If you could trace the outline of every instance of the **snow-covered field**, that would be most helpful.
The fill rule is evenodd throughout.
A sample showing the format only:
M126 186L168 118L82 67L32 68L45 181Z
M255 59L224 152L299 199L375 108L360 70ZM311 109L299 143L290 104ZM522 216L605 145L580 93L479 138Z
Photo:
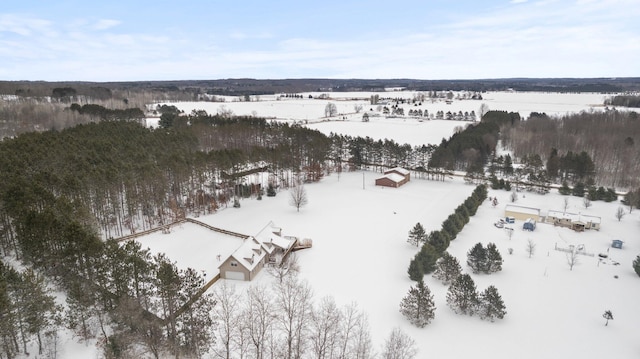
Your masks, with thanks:
M363 114L355 114L354 105L363 105L363 111L376 110L377 105L371 105L369 99L371 95L377 95L381 98L397 98L412 99L417 93L413 91L399 91L395 92L336 92L328 93L330 99L316 99L321 93L302 93L302 99L279 98L272 95L261 96L250 102L242 102L240 98L226 97L224 102L178 102L169 104L174 105L188 114L193 110L204 110L213 115L222 109L232 111L237 115L254 115L270 118L297 120L317 121L325 116L325 105L330 102L335 104L339 115L360 120ZM482 92L483 100L454 100L450 105L441 100L433 102L427 98L420 106L404 104L406 114L410 108L416 110L421 109L434 113L438 111L467 112L474 111L479 114L480 105L485 104L492 110L500 110L520 113L524 117L528 117L531 112L544 112L550 115L559 115L584 111L602 109L604 100L612 95L596 93L558 93L536 92ZM315 97L310 99L309 95Z
M251 102L242 102L236 97L224 97L226 102L183 102L169 103L188 114L195 110L204 110L208 113L213 114L224 111L230 111L236 115L257 116L275 119L282 121L296 121L305 123L310 128L316 129L325 134L336 133L353 136L370 137L376 140L392 139L401 144L407 143L413 146L425 144L439 144L443 137L448 138L453 134L456 127L468 125L470 122L441 120L420 120L409 117L386 118L378 109L378 105L373 106L368 102L371 95L376 94L383 98L399 98L412 99L417 93L412 91L394 91L392 92L344 92L329 93L331 99L316 99L321 93L303 93L301 99L279 98L273 95L260 96ZM550 115L562 115L584 111L598 111L604 109L603 102L608 95L596 93L578 93L574 94L529 92L488 92L483 94L483 100L453 100L453 104L446 104L443 100L434 101L428 100L417 106L406 104L400 105L408 115L409 109L427 111L432 115L439 111L458 113L475 111L479 120L480 106L484 104L491 110L518 112L525 119L532 112L544 112ZM338 115L329 119L325 118L325 106L330 102L335 104ZM362 116L365 111L374 114L367 123L362 122ZM150 126L157 126L158 118L151 118L147 120ZM356 113L354 106L362 105L362 112Z
M289 203L288 191L281 191L276 197L242 201L241 209L227 208L215 214L197 218L206 223L242 233L256 234L271 220L288 234L313 239L313 248L299 252L300 276L311 284L317 299L330 294L340 306L356 301L360 309L368 314L374 343L380 345L393 327L400 327L415 339L420 349L418 357L459 358L472 357L513 358L637 358L640 353L637 331L640 315L637 299L640 294L640 280L631 267L631 262L640 251L637 235L640 211L636 210L618 222L614 214L620 203L595 202L586 210L578 197L569 197L569 211L602 217L602 230L579 233L547 224L539 224L534 232L522 231L522 221L516 221L514 235L510 240L504 230L494 227L493 222L503 215L511 193L504 191L490 191L489 196L497 196L500 204L495 208L486 201L448 249L463 265L466 261L466 252L477 242L495 242L504 259L503 271L489 275L471 274L480 292L491 284L497 287L507 307L507 317L494 323L486 322L476 317L457 315L446 306L446 286L428 276L425 281L434 294L437 308L435 320L424 329L413 327L398 311L400 301L413 283L406 272L410 260L418 249L406 243L408 231L419 221L427 231L439 229L442 222L475 188L456 179L439 182L417 179L398 189L376 187L373 180L378 174L370 172L353 172L324 178L320 183L306 185L310 203L298 213ZM182 266L205 270L216 260L217 249L200 244L211 234L196 227L186 226L158 240L157 244ZM523 192L515 204L549 210L562 210L564 198L555 191L545 196ZM565 253L554 250L556 244L561 247L583 244L596 257L580 256L578 264L570 271ZM536 243L535 253L530 259L525 248L529 239ZM612 238L625 240L623 249L609 248ZM621 265L598 261L598 254L609 252L609 260L617 261ZM606 326L602 316L605 310L611 310L615 319ZM264 270L254 283L264 283L272 280ZM156 250L154 241L145 239L145 244ZM229 281L245 288L247 283Z

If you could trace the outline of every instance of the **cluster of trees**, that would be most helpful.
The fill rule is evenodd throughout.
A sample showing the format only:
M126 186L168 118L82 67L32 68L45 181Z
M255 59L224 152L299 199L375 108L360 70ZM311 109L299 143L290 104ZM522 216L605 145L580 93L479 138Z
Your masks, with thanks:
M527 156L538 155L541 162L540 167L546 164L547 179L560 183L565 179L571 184L579 182L587 183L591 181L600 185L618 188L634 188L640 185L640 164L636 160L640 155L640 146L635 145L640 135L640 123L637 112L621 112L614 110L598 112L584 112L556 117L550 117L543 113L532 113L527 121L521 121L513 126L509 125L501 127L501 138L505 147L511 149L516 156L520 158Z
M144 119L145 115L143 111L139 108L115 109L109 109L97 104L90 104L80 105L76 103L72 103L69 108L72 111L78 112L80 114L87 115L102 120L139 120Z
M608 106L614 106L633 107L640 108L640 96L636 95L617 95L605 100L604 104Z
M428 236L420 223L416 224L409 234L408 242L417 246L422 245L420 250L411 261L408 270L409 277L415 281L423 280L424 275L433 272L436 268L436 264L438 260L445 252L451 241L455 239L457 235L468 222L470 217L475 215L478 207L487 198L487 188L483 185L478 185L470 196L460 205L456 209L443 223L440 231L432 231Z
M473 315L477 313L483 319L494 320L503 318L506 313L506 309L501 297L496 288L491 286L481 293L477 293L475 284L469 274L461 274L461 267L457 259L445 251L437 261L433 277L449 286L447 293L447 305L457 313ZM400 311L412 324L422 328L429 324L434 319L436 307L430 289L424 284L423 279L419 279L416 286L412 286L407 294L402 300L400 306ZM490 244L485 251L485 260L477 260L474 250L469 252L468 262L476 274L480 271L489 273L501 270L502 260L494 245ZM493 251L493 255L487 252Z
M484 165L495 152L501 126L512 126L518 123L520 119L519 114L500 111L489 111L482 118L481 122L473 126L469 126L463 131L454 134L447 140L443 140L433 153L429 163L430 167L440 167L455 170L466 171L474 174L475 177L484 177Z
M489 243L486 248L479 241L467 254L467 263L472 270L473 273L480 273L491 274L502 270L502 266L503 260L501 255L494 243Z
M506 314L506 308L502 299L497 289L491 285L482 292L478 293L475 283L469 274L461 274L452 282L447 292L447 296L446 301L448 306L457 313L471 315L478 314L481 319L493 321L496 319L503 319Z
M582 197L590 201L597 201L601 200L607 202L617 201L618 196L614 188L605 188L601 186L596 188L596 186L592 184L588 186L581 182L577 182L573 187L569 187L568 183L564 181L561 186L558 190L560 194L565 195L570 195L578 197Z
M4 353L1 357L14 358L21 354L28 355L28 342L37 341L39 356L54 349L62 308L56 304L54 296L50 294L43 277L36 272L29 269L20 272L0 261L0 353Z
M235 357L266 358L373 358L375 354L370 335L367 316L357 308L356 303L339 307L332 297L324 297L317 301L314 300L311 289L307 283L299 280L295 275L287 275L280 281L274 281L270 287L255 285L240 294L235 287L225 283L217 287L213 294L216 301L214 311L217 324L215 328L216 335L219 339L212 350L216 357L225 358Z

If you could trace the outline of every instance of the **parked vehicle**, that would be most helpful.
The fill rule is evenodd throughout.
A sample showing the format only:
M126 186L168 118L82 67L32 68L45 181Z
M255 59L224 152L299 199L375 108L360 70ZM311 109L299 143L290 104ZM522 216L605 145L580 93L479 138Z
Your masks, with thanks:
M524 223L523 226L523 230L534 231L536 227L536 222L532 218L528 218Z

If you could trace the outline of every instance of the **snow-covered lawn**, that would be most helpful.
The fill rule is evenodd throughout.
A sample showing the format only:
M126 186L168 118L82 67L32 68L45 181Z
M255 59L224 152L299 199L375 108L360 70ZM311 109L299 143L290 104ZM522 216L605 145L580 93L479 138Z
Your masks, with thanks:
M419 221L427 231L439 229L442 222L475 188L456 178L443 182L415 179L399 189L374 187L375 172L353 172L326 177L319 183L306 185L309 202L299 213L290 205L288 192L282 190L276 197L242 201L241 209L227 208L215 214L198 218L205 223L242 233L253 234L258 232L271 220L287 234L312 238L313 248L299 252L300 276L313 286L316 300L329 294L341 305L357 302L360 309L368 314L374 342L379 346L393 327L400 327L415 339L420 349L419 357L560 358L636 358L640 350L637 334L640 313L636 300L640 295L640 280L631 267L631 262L640 251L637 234L640 211L636 210L618 222L614 214L620 203L593 202L592 207L585 209L580 198L569 197L569 211L602 217L602 230L579 233L542 223L532 232L522 231L522 221L516 221L512 238L492 224L504 214L504 206L509 202L510 192L490 190L489 196L497 196L500 203L495 209L486 201L448 249L458 258L467 273L466 252L477 242L495 242L504 259L503 271L490 275L471 274L480 292L491 284L497 287L507 307L507 317L494 323L482 321L477 317L457 315L446 306L446 287L428 276L424 279L434 295L437 308L435 320L423 330L412 326L398 312L400 301L413 283L406 272L410 260L418 249L406 243L407 233ZM199 265L195 257L209 254L212 262L219 251L195 242L197 235L190 226L169 235L176 245L167 253L183 267ZM522 193L515 204L549 210L563 210L563 197L555 192L547 195ZM562 247L582 244L594 257L580 256L578 264L570 271L564 252L553 250L556 244ZM525 247L529 239L536 243L535 253L530 259ZM618 265L598 261L598 253L607 253ZM609 248L612 238L625 240L623 249ZM610 309L615 319L606 326L601 314ZM263 270L254 283L265 283L273 279ZM508 255L508 248L513 248L513 255ZM153 242L144 240L155 250Z

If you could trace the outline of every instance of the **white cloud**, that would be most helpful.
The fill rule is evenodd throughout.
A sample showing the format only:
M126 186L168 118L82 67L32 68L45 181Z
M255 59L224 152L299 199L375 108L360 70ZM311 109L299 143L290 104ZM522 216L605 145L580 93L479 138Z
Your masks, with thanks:
M121 24L121 22L117 20L107 19L101 19L93 25L93 29L96 30L106 30L112 28Z

